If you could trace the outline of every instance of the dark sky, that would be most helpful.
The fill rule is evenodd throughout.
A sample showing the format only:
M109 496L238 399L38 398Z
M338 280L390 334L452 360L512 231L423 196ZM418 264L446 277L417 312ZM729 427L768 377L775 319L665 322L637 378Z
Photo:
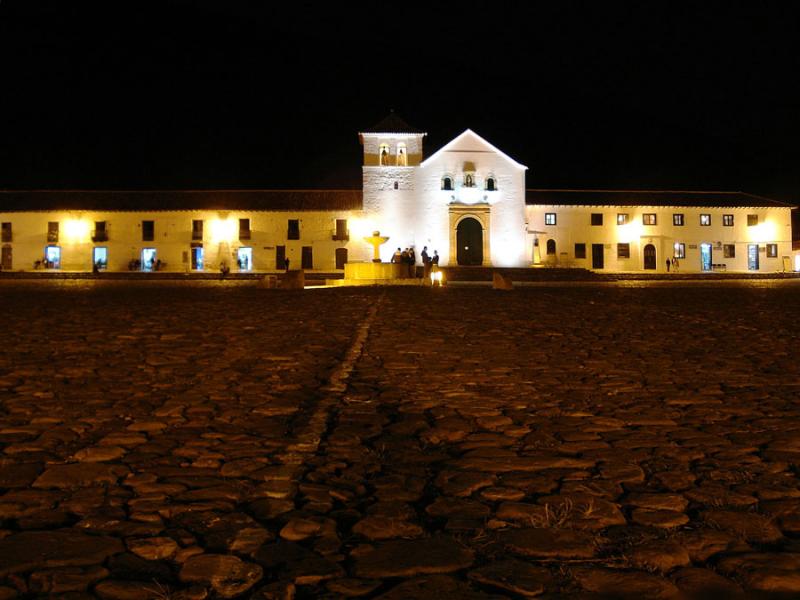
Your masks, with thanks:
M247 188L360 187L360 149L356 132L379 121L392 107L412 125L425 129L428 155L468 126L529 167L528 187L709 189L744 190L796 202L800 197L800 12L782 4L761 2L739 9L715 2L460 2L434 9L437 3L379 2L292 2L292 8L276 8L269 2L163 0L159 2L0 0L0 188Z

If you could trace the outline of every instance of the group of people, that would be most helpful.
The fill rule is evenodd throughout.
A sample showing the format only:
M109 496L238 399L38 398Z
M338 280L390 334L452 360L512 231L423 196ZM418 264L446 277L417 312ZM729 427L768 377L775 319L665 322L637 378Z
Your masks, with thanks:
M673 272L678 272L679 266L678 258L674 257L672 258L666 258L666 271L669 272L671 268Z
M416 277L416 254L413 246L401 250L399 246L391 258L391 263L403 265L406 268L403 273L404 277ZM434 249L432 257L428 253L426 245L420 255L422 261L424 272L424 277L428 277L432 269L438 268L439 258L438 252Z

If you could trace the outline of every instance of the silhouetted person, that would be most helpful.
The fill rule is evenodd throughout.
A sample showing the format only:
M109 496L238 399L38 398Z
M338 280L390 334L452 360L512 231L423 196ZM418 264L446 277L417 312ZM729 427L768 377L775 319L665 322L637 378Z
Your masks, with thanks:
M667 258L666 261L666 270L669 274L671 266L672 262L671 259Z
M290 260L287 256L284 260L285 271L288 272L289 270L290 264Z

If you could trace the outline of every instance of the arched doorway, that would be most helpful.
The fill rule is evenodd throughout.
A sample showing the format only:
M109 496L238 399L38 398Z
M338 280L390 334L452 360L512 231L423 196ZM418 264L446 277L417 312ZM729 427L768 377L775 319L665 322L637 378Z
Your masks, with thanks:
M468 266L473 265L482 265L483 261L483 230L479 221L472 217L468 217L461 220L457 227L457 261L458 265Z
M644 270L655 270L657 265L656 258L656 247L652 244L647 244L644 248Z

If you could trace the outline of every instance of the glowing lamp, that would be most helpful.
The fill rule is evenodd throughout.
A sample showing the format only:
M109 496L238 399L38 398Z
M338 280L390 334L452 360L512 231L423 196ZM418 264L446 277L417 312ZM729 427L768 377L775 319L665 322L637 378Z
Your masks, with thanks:
M79 241L88 238L90 227L89 223L86 221L78 219L70 219L65 221L64 226L64 231L65 237L71 241Z
M229 242L234 240L237 234L237 223L228 219L213 219L210 224L212 242Z

